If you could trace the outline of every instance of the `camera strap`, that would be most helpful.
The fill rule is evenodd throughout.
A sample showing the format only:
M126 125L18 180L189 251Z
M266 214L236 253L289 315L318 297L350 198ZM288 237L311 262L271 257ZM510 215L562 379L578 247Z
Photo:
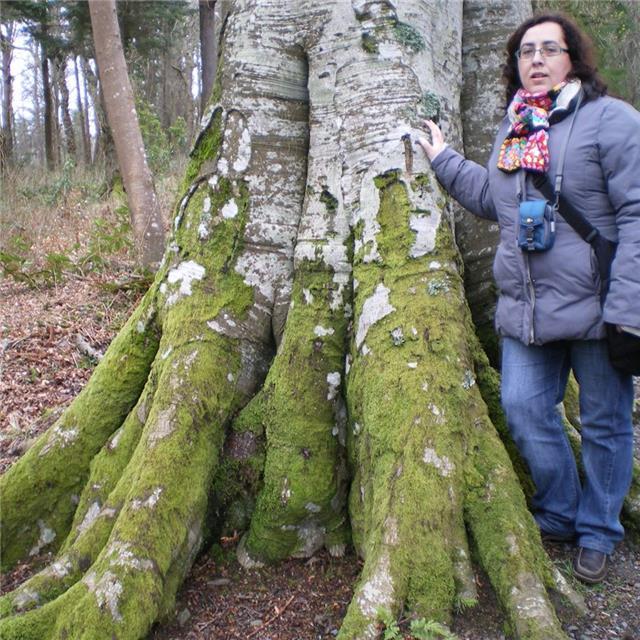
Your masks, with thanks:
M569 141L578 111L581 105L583 94L580 90L570 124L561 149L557 173L553 185L547 173L534 174L532 179L535 186L549 202L553 202L556 209L573 229L589 244L593 244L599 234L598 229L591 224L561 193L565 160Z

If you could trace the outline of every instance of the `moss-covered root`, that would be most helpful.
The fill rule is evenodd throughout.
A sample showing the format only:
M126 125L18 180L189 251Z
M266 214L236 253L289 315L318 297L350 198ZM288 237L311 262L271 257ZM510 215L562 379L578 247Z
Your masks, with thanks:
M366 563L338 637L345 638L377 638L378 609L386 609L397 614L404 605L417 616L447 623L456 604L472 605L475 599L463 518L464 461L466 456L467 404L477 391L466 344L468 327L461 280L456 267L456 253L447 225L440 225L433 252L427 258L406 260L415 237L396 222L409 206L404 185L393 182L381 188L378 247L384 263L359 263L356 255L355 336L346 388L351 423L348 435L349 456L354 472L349 501L354 544Z
M66 536L76 509L80 493L87 479L90 463L94 456L122 423L142 392L158 347L158 334L155 319L155 287L148 293L113 342L85 388L59 419L0 480L3 506L1 517L2 537L1 547L2 567L5 571L23 557L58 548Z
M56 598L82 578L87 568L92 565L106 542L129 489L123 482L115 489L139 441L156 388L153 370L137 403L122 425L107 442L93 460L90 467L90 474L80 499L70 531L55 561L22 584L14 591L0 598L0 618L39 607Z
M297 268L290 309L281 344L262 391L262 407L267 443L264 484L256 505L248 535L238 554L240 561L247 565L260 561L273 561L290 556L310 556L324 543L334 553L342 553L348 536L346 521L346 463L343 453L346 417L341 390L347 320L343 304L335 304L342 296L329 268L305 261Z
M158 380L158 387L139 443L110 498L114 499L122 492L122 505L106 544L82 580L60 597L66 604L61 608L54 601L40 610L0 622L0 634L4 638L36 637L40 640L51 638L143 638L153 622L171 607L179 584L199 548L208 495L224 433L223 426L237 408L234 394L228 392L227 369L219 366L220 361L237 368L239 364L237 348L229 339L214 334L207 340L178 346L167 356ZM54 610L57 614L52 622L49 612ZM34 627L35 635L25 635Z
M474 540L480 562L486 571L506 613L516 637L529 640L548 640L565 638L553 607L548 598L546 589L552 587L561 589L569 601L579 607L580 602L563 583L557 584L551 563L541 547L539 534L534 521L527 509L524 496L505 449L487 419L477 418L470 448L474 452L467 466L467 493L465 497L465 518Z

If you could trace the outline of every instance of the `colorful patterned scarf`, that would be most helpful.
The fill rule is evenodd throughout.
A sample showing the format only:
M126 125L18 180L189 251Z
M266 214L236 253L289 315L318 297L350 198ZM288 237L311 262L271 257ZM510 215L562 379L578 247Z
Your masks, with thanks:
M542 173L546 172L549 166L548 133L550 111L554 108L557 97L567 83L563 81L547 92L531 93L521 88L516 93L508 109L508 114L511 124L509 132L500 149L497 167L506 172L513 172L521 167L527 170Z

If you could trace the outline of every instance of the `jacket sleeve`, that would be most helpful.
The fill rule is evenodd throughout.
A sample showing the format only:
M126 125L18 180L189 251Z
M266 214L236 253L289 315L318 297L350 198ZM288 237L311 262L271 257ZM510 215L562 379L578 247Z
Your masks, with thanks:
M497 220L497 216L489 188L488 170L472 161L466 159L448 146L436 156L431 165L439 181L447 192L462 206L477 216L492 220Z
M598 144L601 165L610 201L615 212L619 243L611 269L611 282L604 308L604 320L609 323L640 328L640 113L624 102L612 99L603 112L598 135Z

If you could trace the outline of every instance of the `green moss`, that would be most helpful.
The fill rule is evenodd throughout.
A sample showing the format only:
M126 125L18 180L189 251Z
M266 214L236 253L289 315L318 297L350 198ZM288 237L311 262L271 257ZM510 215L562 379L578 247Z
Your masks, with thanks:
M319 201L324 204L326 208L329 213L334 213L337 209L339 203L336 197L329 192L328 188L324 188L320 195Z
M406 23L397 20L393 28L394 34L397 41L406 47L412 52L417 53L425 49L425 44L424 40L417 29Z
M186 194L189 188L199 175L204 164L216 158L222 143L223 130L222 129L222 108L217 108L214 112L212 119L205 132L201 134L190 154L190 159L186 169L184 178L179 191L182 195Z
M423 118L438 122L440 115L441 106L440 105L440 99L438 95L431 91L427 91L423 95L418 105L418 113Z
M370 54L375 54L379 53L378 41L370 32L366 31L362 33L361 41L361 45L364 51Z
M340 448L334 402L329 396L328 376L342 374L345 335L347 323L342 304L331 309L330 304L337 290L332 271L318 262L304 262L299 267L294 280L291 305L281 345L264 384L262 399L268 446L264 474L264 485L257 502L245 548L255 558L272 561L283 558L304 547L306 543L305 530L322 530L331 544L346 540L343 478L340 471Z

